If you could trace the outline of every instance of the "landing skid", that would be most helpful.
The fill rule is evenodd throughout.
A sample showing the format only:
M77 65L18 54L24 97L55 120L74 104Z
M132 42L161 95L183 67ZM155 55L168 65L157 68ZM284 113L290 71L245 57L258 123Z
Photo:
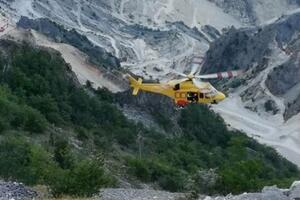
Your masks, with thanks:
M177 111L183 110L185 107L186 106L176 106L175 109Z
M210 104L217 105L219 103L215 100Z

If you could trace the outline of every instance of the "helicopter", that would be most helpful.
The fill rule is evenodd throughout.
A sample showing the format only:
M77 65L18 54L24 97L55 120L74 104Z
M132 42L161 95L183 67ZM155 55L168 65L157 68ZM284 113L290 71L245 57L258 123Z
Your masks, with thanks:
M127 73L127 78L129 79L130 85L133 89L132 95L137 95L140 90L148 92L156 93L167 96L174 100L176 105L179 107L184 107L191 103L210 104L216 104L222 101L226 98L225 94L221 92L216 89L208 82L203 80L215 79L230 78L238 76L242 74L241 70L222 72L212 74L198 75L199 68L200 68L203 62L202 57L194 57L192 62L192 71L188 74L181 73L176 71L171 72L184 78L171 80L165 83L143 83L143 80L140 78L136 79Z

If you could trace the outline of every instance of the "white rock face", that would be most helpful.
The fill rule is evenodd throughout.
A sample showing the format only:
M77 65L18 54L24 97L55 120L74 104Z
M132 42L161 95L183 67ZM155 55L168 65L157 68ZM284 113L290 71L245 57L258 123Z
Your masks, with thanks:
M34 18L47 17L68 28L73 28L85 35L97 46L103 47L122 60L122 67L128 69L132 72L150 79L154 79L158 78L162 80L170 78L169 74L171 67L179 71L189 71L190 67L188 64L192 56L197 55L203 56L209 47L209 43L217 37L212 35L205 26L208 25L220 32L223 28L227 28L231 26L242 27L247 26L256 20L257 24L281 15L286 11L297 8L297 4L290 0L262 1L245 1L245 3L226 1L200 0L94 0L88 1L78 0L13 0L7 3L0 3L1 7L8 12L17 20L22 15ZM171 23L181 21L188 27L180 27ZM192 27L197 27L199 31L192 31ZM143 27L133 26L136 24L142 25Z
M299 114L284 122L283 115L285 108L284 99L276 96L269 92L265 85L265 80L272 68L271 66L262 72L246 86L241 88L228 96L228 97L224 102L212 107L216 112L220 113L227 123L233 127L246 133L260 142L274 147L282 155L300 167L300 151L298 138L300 137L300 123L299 125L300 114ZM244 107L246 103L242 101L240 94L251 86L251 84L259 86L256 88L255 95L258 96L262 90L263 92L262 98L258 101L253 102L253 101L246 102L247 105L257 106L259 108L254 112ZM264 107L265 98L271 98L276 104L279 110L277 114L273 115L265 112ZM277 67L286 60L286 54L278 52L277 56L273 57L277 59L273 63L273 67Z
M76 0L68 0L66 1L54 0L49 1L45 0L34 1L24 0L19 0L12 3L1 5L11 14L16 22L22 14L32 18L46 17L70 29L74 28L80 33L87 36L89 40L96 45L104 48L122 61L122 67L128 69L137 74L152 79L164 77L169 73L169 68L175 65L180 69L177 70L184 71L188 60L194 53L202 55L206 52L209 47L210 36L200 30L199 31L193 30L183 24L173 24L169 22L184 21L189 25L192 25L194 19L190 20L187 16L189 8L193 7L193 4L189 4L189 7L181 7L179 2L167 1L163 2L159 1L125 1L117 0L113 1L97 0L88 1ZM230 22L224 25L218 27L222 28L233 24ZM209 6L214 6L210 2ZM182 10L178 10L180 6ZM231 19L233 17L227 16Z
M234 128L243 131L260 142L274 147L282 155L299 166L300 166L300 126L299 121L300 117L298 104L300 92L299 87L300 82L299 75L299 56L300 46L298 45L300 40L298 36L300 31L299 24L300 14L296 13L282 18L275 23L261 27L259 31L250 32L257 29L248 29L250 39L247 44L247 39L243 39L241 43L231 50L232 54L222 56L225 50L229 51L227 47L235 43L227 41L237 41L235 35L243 35L241 30L225 36L219 41L224 44L228 42L225 47L216 42L210 50L207 57L207 62L211 56L213 61L202 67L209 69L213 66L217 69L217 64L220 62L219 66L239 66L244 68L248 65L250 69L244 75L245 83L228 95L228 99L218 105L212 107ZM260 53L260 49L269 48L266 54ZM256 59L261 55L265 56L262 62ZM241 53L244 45L247 49L246 53ZM291 50L287 52L289 45ZM252 49L251 45L255 46ZM223 61L228 64L222 63Z
M243 22L248 24L257 25L263 24L272 21L277 18L281 16L289 13L299 8L299 1L293 0L254 0L256 1L250 0L239 1L233 0L211 0L217 5L222 8L225 12L239 19Z

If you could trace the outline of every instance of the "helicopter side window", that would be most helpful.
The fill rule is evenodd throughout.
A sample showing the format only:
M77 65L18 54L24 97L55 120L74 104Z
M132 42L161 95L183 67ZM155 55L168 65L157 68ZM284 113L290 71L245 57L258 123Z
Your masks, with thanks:
M175 94L175 98L186 99L187 98L186 93L182 92L176 92Z
M176 98L185 98L185 94L180 92L176 92L175 95Z
M199 96L200 99L203 99L204 98L204 94L202 93L200 93Z
M216 95L217 93L217 91L215 90L214 90L210 91L210 92L205 94L205 98L209 99Z
M206 94L205 93L205 98L208 99L212 98L211 97L210 95Z

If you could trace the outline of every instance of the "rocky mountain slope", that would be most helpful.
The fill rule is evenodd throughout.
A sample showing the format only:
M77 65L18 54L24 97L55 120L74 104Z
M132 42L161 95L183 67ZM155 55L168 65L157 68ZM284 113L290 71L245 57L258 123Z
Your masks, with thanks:
M206 0L196 1L167 0L163 1L154 0L148 1L124 0L102 1L86 1L78 0L58 1L54 0L50 1L43 0L37 1L32 0L24 2L11 0L10 2L2 1L2 8L13 15L16 22L22 14L31 18L39 18L43 17L48 18L68 28L73 28L81 34L85 35L89 40L97 46L105 49L121 60L122 67L145 77L154 79L156 78L165 79L169 72L168 68L175 68L180 71L185 71L190 57L194 55L204 55L209 47L209 43L221 35L222 29L234 26L238 28L262 23L295 9L299 8L299 2L295 0L265 1L242 1L237 4L232 1L210 1Z
M214 42L207 54L206 60L201 71L204 73L223 71L240 68L245 70L245 75L229 83L229 87L237 87L227 100L222 104L216 107L216 110L220 111L225 119L234 127L245 131L250 135L265 143L275 146L280 152L294 162L299 164L299 146L298 137L300 128L298 124L299 112L299 86L300 82L299 75L299 49L300 16L299 12L283 17L273 23L253 28L235 29L233 28Z
M241 30L232 29L219 39L212 44L210 49L207 53L207 58L202 70L204 72L211 72L222 71L237 68L252 71L243 79L252 80L257 79L247 84L248 89L244 90L243 95L243 101L248 102L248 107L255 111L264 110L273 114L280 112L286 120L299 112L298 103L299 85L299 56L300 46L298 45L300 40L299 36L300 28L300 13L296 13L289 16L281 18L274 23L256 28L249 28ZM283 102L276 101L276 96L282 97ZM257 80L260 74L264 74L261 80ZM266 107L259 108L264 105Z
M257 191L265 185L281 184L286 185L297 179L299 172L298 168L278 154L271 148L261 145L241 132L228 129L222 118L204 106L191 106L177 112L166 98L164 105L158 101L163 100L159 95L145 96L133 101L128 99L128 94L114 94L104 89L94 90L88 83L84 88L58 51L36 45L32 32L25 32L23 37L28 39L26 43L20 41L20 37L0 40L0 81L0 130L1 134L0 147L0 176L7 180L18 180L30 185L47 185L53 195L91 196L97 192L99 188L112 187L143 188L161 189L174 192L184 192L193 191L197 193L216 194L238 193L246 191ZM148 113L161 128L147 127L140 123L135 123L123 115L124 103ZM174 113L170 118L170 112Z
M224 10L224 12L229 14L239 19L243 22L251 25L258 25L263 24L267 22L270 22L275 19L282 15L294 10L295 9L299 8L300 2L297 0L274 0L276 1L268 0L258 0L254 1L248 0L241 1L229 0L210 0L213 2Z

